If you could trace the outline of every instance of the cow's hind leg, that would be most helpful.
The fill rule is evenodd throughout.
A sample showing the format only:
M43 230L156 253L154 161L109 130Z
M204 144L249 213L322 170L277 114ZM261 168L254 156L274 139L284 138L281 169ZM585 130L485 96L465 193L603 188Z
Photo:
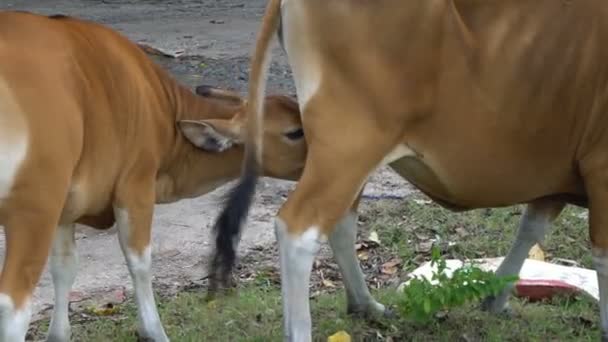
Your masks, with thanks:
M69 293L75 280L77 269L77 257L75 241L75 224L70 224L66 225L60 225L57 229L53 243L50 259L50 272L52 276L54 288L55 302L50 324L48 336L48 341L70 341L71 333L71 329L69 319Z
M347 298L347 312L350 314L372 317L386 315L390 315L390 311L386 310L385 306L377 302L371 295L365 280L365 278L356 255L355 245L357 232L357 206L359 199L357 200L346 216L341 219L329 237L329 240L335 259L339 266L345 287Z
M518 275L527 257L530 250L535 244L543 242L546 232L554 220L564 208L565 203L548 200L540 200L528 204L521 219L519 229L515 240L509 252L497 270L495 275L500 276ZM482 304L482 309L495 313L501 313L508 310L508 298L513 286L509 286L502 291L499 295L486 298Z
M361 107L355 105L350 108L345 107L350 102L327 96L322 102L318 93L304 112L303 117L309 145L305 169L295 189L279 212L275 222L275 229L279 247L285 338L289 341L312 341L309 299L309 283L312 266L322 241L333 235L336 226L344 226L346 230L333 237L334 246L338 246L337 238L347 236L344 244L338 247L339 253L345 253L350 248L354 248L352 236L352 223L338 224L352 206L368 177L395 146L390 146L398 141L398 133L382 127L370 126L367 113L361 113ZM343 254L341 259L342 266L350 270L356 267L349 259L352 255ZM355 275L351 280L361 286L362 279ZM348 112L348 122L345 122L343 112ZM342 125L341 130L334 129ZM346 273L351 276L355 273Z
M134 174L120 184L114 210L118 231L119 241L132 279L138 311L138 331L140 338L160 342L169 341L161 322L155 301L152 285L151 263L152 259L151 244L151 227L154 204L154 175L146 172L154 168L150 168L142 174Z
M31 315L31 296L38 282L47 260L67 191L67 178L50 178L54 181L43 184L39 182L24 184L19 184L19 193L14 195L3 207L3 222L6 234L6 253L0 281L0 342L15 342L24 341ZM47 174L53 173L47 169Z

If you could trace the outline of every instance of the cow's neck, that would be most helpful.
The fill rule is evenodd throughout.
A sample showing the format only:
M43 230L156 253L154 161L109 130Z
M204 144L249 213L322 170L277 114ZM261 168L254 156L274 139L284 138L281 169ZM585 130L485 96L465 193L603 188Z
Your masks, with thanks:
M243 150L239 146L220 153L205 152L197 148L187 141L175 125L170 128L174 130L173 141L171 141L157 179L157 203L164 203L173 202L183 198L193 198L209 192L231 180L237 178L240 172ZM195 94L188 89L175 82L167 82L167 91L171 100L174 113L174 123L182 119L193 120L231 118L237 108L218 101L204 98Z

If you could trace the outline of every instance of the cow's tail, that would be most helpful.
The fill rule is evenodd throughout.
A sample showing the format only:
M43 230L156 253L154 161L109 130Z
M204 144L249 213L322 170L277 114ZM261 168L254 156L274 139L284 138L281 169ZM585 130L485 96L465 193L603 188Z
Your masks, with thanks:
M263 132L263 110L266 81L266 75L270 59L269 47L279 24L281 0L270 0L267 6L255 47L251 65L247 111L247 125L245 141L245 156L241 176L239 182L228 194L224 207L215 224L216 243L210 271L210 292L212 296L219 285L228 285L236 257L236 249L240 239L242 224L246 219L255 194L256 184L261 172Z

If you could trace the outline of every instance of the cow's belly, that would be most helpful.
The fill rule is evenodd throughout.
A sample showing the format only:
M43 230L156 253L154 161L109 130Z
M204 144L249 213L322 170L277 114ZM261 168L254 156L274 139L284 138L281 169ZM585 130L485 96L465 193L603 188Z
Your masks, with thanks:
M91 178L78 177L74 179L70 187L62 213L60 223L62 224L79 223L87 225L94 228L103 229L111 227L114 222L112 203L113 188L111 179Z
M435 159L427 153L404 157L389 164L391 168L406 180L436 201L449 208L461 210L488 207L497 207L525 203L538 198L557 196L568 196L581 197L585 196L574 181L563 176L566 172L559 172L554 169L543 169L538 165L522 165L499 159L489 160L482 162L463 156L459 162Z

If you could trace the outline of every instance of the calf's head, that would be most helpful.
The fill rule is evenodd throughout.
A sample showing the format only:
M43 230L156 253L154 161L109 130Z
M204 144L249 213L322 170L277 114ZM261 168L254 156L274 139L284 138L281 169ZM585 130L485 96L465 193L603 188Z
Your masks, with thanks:
M265 112L265 119L263 127L264 149L262 170L264 175L269 177L292 180L299 179L305 163L307 147L303 132L299 109L296 100L288 96L280 95L270 95L265 98L264 108ZM209 113L209 118L186 120L182 120L178 122L181 132L188 141L204 152L219 154L227 153L236 154L242 159L244 150L244 139L247 116L246 110L247 104L243 97L234 92L207 86L198 86L195 92L206 100L217 104L216 108L222 108L216 113ZM241 165L240 158L237 163L239 172Z

